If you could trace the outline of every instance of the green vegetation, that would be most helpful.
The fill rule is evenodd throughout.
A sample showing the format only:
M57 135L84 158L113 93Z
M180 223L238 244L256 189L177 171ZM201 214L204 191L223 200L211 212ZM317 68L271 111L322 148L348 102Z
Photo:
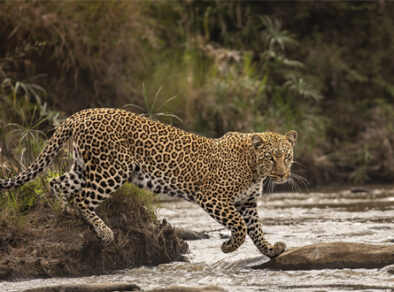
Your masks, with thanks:
M392 182L394 177L394 104L393 53L394 39L393 23L394 19L393 4L385 1L364 3L344 2L296 2L291 4L278 2L219 1L213 2L187 1L164 2L108 1L91 1L21 2L5 1L0 4L0 131L2 176L8 176L26 166L42 147L44 134L50 135L54 127L66 116L83 108L97 106L123 107L127 104L134 105L134 110L194 132L215 138L229 131L277 131L282 133L294 128L299 134L296 150L296 160L305 166L296 170L314 184L382 182ZM54 171L61 172L67 165L67 160L58 159Z
M134 214L138 218L149 218L153 223L157 219L156 214L158 210L157 200L158 196L152 192L139 188L133 184L129 183L126 183L115 193L122 194L122 196L127 196L131 198L133 203L137 203L138 206L143 206L144 217L140 214ZM118 210L109 208L106 212L111 212L116 213ZM141 212L141 208L135 208L140 212ZM105 206L102 208L106 208Z
M147 112L145 113L140 114L144 116L148 116L152 119L159 121L160 118L166 118L171 122L173 118L177 119L180 123L181 122L183 121L176 115L172 114L168 112L163 112L164 108L173 101L176 97L176 96L171 97L164 101L161 105L157 105L157 103L160 93L162 89L161 87L158 89L152 101L150 101L150 99L147 94L146 88L144 83L142 83L144 103L145 103L145 109L135 104L128 104L123 107L133 107L141 111L142 112Z

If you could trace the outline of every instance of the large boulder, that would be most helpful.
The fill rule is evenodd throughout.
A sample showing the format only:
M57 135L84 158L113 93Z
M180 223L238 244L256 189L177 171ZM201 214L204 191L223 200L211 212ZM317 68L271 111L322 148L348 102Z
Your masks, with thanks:
M277 257L265 263L250 267L256 269L261 269L296 270L329 269L356 268L365 268L369 269L376 268L381 268L388 265L394 264L394 245L377 245L341 242L333 242L329 243L319 243L291 249L283 253Z

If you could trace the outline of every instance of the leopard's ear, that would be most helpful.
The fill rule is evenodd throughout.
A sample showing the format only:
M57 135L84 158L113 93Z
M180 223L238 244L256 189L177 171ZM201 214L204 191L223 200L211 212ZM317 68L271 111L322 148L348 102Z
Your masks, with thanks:
M251 139L252 140L252 144L255 149L259 148L263 143L263 141L261 137L257 134L254 134Z
M296 140L297 140L298 135L296 131L295 130L291 130L287 132L286 135L285 134L287 140L293 145L294 145Z

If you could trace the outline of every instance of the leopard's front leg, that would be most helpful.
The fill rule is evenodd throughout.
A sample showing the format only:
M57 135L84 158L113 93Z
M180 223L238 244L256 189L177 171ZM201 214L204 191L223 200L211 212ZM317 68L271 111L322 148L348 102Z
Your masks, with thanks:
M231 203L221 199L216 196L208 196L202 195L198 197L197 201L202 208L213 218L221 224L231 230L231 238L223 243L221 248L224 253L229 253L235 251L238 247L244 243L246 237L247 229L244 220Z
M276 242L273 246L265 239L261 224L258 217L256 198L252 198L248 201L235 203L235 206L237 210L241 215L245 222L247 226L247 231L249 236L253 241L255 245L259 250L263 254L271 258L276 257L284 251L286 247L285 243L281 242Z

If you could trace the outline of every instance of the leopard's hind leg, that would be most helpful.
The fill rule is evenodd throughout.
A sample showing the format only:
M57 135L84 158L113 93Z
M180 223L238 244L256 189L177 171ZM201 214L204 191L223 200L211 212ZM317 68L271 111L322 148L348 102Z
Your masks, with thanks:
M84 186L85 186L86 182L82 172L78 172L73 169L67 173L66 173L61 176L52 179L49 181L52 193L56 195L61 205L62 210L68 213L73 213L71 209L68 206L68 201L81 191Z
M86 185L86 181L83 169L83 162L80 158L78 154L77 150L74 150L74 163L72 166L70 171L58 177L52 178L49 183L51 188L52 193L55 194L60 202L62 210L68 213L73 213L72 209L68 208L68 201L77 194L82 191L82 188Z
M102 164L85 166L86 179L86 183L81 192L75 197L74 204L80 216L86 220L93 228L98 238L106 245L111 244L114 240L114 236L113 232L96 213L95 209L128 179L129 172L126 164L122 163L122 165L115 163L115 165L107 166L106 164ZM111 172L115 174L112 177L110 174Z

